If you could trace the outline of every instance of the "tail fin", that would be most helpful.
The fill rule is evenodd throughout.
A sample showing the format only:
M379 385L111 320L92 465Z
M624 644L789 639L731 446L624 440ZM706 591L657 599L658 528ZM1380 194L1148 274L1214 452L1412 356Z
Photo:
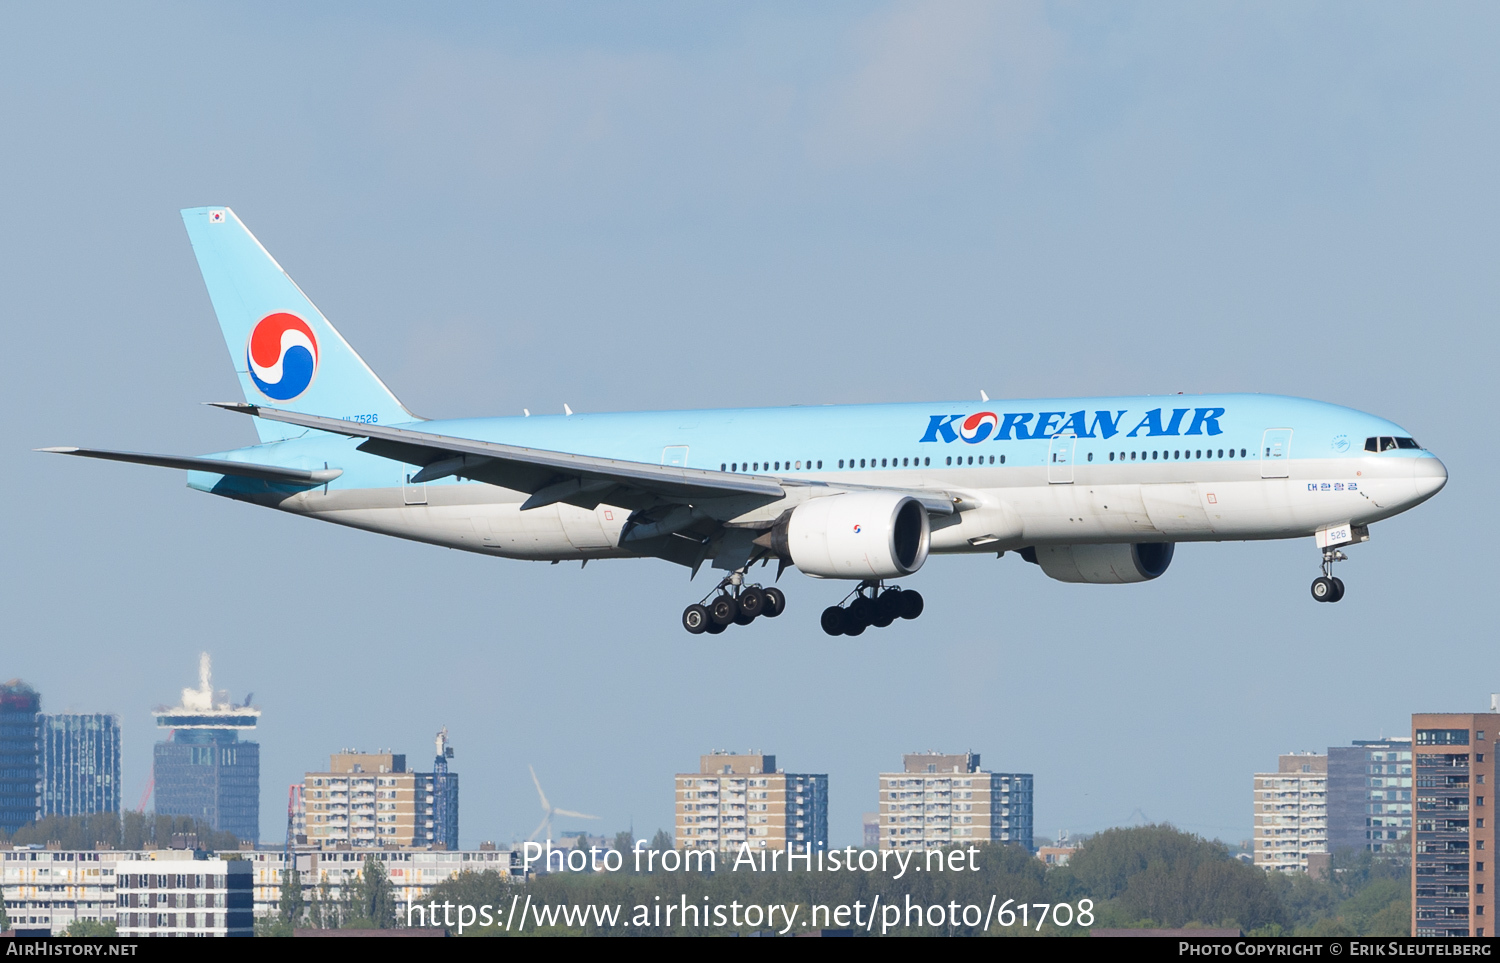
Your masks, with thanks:
M225 206L182 210L185 225L247 401L299 412L384 424L396 424L416 421L235 215ZM278 441L302 433L301 428L257 418L255 422L262 442Z

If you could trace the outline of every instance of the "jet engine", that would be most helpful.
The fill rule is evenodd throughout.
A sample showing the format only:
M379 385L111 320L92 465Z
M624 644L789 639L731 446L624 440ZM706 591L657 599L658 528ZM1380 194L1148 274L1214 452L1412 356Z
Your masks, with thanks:
M1124 544L1090 544L1034 547L1020 550L1023 558L1039 565L1050 578L1066 582L1108 584L1136 583L1156 579L1168 569L1174 554L1174 543L1128 543Z
M888 579L911 575L923 566L929 551L930 527L925 507L911 496L885 492L856 492L814 498L796 507L773 528L770 543L779 556L789 560L805 574L827 578L856 579Z

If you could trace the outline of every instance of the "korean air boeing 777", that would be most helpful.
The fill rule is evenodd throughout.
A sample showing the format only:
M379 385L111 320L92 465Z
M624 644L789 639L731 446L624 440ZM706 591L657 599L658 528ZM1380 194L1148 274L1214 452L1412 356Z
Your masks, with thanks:
M651 556L697 570L706 562L726 574L711 593L682 613L688 632L711 632L781 614L787 600L779 589L751 584L751 567L758 561L855 584L844 604L823 611L826 632L853 635L922 613L921 595L886 583L916 575L930 554L1017 554L1055 580L1108 584L1150 581L1166 572L1178 542L1314 537L1323 563L1311 591L1317 601L1338 602L1345 588L1332 570L1344 547L1367 540L1371 524L1413 508L1443 488L1447 470L1404 429L1378 416L1323 402L1264 395L1149 396L596 414L425 420L409 413L228 207L183 210L188 233L244 393L244 402L219 405L252 416L261 444L198 458L74 448L47 451L188 470L190 488L366 530L484 554L550 562Z

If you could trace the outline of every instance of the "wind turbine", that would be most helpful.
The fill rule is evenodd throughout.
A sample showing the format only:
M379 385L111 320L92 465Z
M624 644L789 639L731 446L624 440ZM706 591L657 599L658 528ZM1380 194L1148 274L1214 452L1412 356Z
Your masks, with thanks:
M552 820L554 815L595 820L601 817L564 809L556 808L551 805L540 785L533 766L527 765L540 798L540 802L545 814L543 819L529 837L527 841L535 841L545 828L549 842L553 833Z

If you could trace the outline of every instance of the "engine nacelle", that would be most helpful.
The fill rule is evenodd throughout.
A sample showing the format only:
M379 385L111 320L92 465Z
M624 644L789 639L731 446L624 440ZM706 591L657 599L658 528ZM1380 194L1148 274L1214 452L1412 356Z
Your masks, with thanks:
M776 552L806 574L826 578L859 579L896 578L913 574L925 563L929 551L930 529L927 513L922 503L910 496L883 492L855 492L814 498L798 506L773 530L772 541Z
M1156 579L1168 569L1174 554L1174 543L1092 544L1036 547L1022 550L1023 557L1038 564L1049 577L1066 582L1107 584L1135 583Z

